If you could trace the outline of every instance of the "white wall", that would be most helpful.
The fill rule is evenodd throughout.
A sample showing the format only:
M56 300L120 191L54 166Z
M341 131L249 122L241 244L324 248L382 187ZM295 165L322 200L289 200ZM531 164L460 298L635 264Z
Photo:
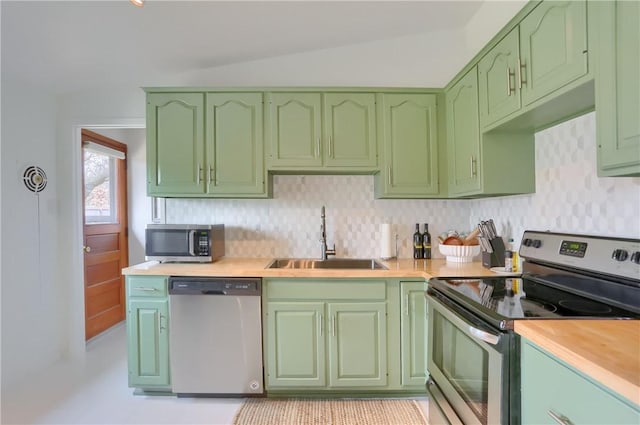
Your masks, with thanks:
M2 348L2 392L9 385L46 366L62 356L66 342L59 337L64 333L63 312L66 307L64 286L55 278L58 266L57 244L59 237L57 203L59 184L56 167L56 139L55 102L54 97L37 89L2 79L2 143L1 147L2 239ZM37 165L46 171L48 179L47 187L37 195L27 190L22 179L26 166Z

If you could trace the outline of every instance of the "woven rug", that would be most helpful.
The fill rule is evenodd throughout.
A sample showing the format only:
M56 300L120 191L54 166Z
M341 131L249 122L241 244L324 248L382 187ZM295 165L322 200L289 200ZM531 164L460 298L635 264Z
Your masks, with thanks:
M426 425L427 421L417 401L402 399L279 399L254 398L247 399L234 418L233 425Z

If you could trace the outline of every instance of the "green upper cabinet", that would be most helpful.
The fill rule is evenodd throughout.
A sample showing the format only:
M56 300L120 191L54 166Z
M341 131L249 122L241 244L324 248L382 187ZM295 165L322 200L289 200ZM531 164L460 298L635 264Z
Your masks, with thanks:
M477 68L474 67L446 93L447 131L447 150L449 181L449 196L467 195L477 193L481 190L480 161L480 132L479 125Z
M579 1L544 1L539 4L515 27L480 59L478 64L480 121L482 128L493 127L516 112L528 110L551 100L573 82L582 83L580 78L588 74L587 23L586 0ZM542 126L569 114L578 112L593 104L592 91L588 93L579 92L580 98L574 102L553 104L548 113L527 118L532 128Z
M325 93L324 98L324 128L325 140L323 152L325 166L330 167L361 167L372 169L376 167L377 163L376 124L376 112L375 95L371 93Z
M201 195L205 193L204 167L204 95L200 93L148 93L146 110L147 120L147 191L150 196L181 195Z
M546 1L542 3L523 19L520 25L520 68L515 70L518 75L517 88L522 90L522 104L526 106L565 85L584 75L588 72L587 42L587 16L585 0L572 1Z
M265 183L263 141L263 106L262 93L206 93L206 143L207 157L206 182L208 194L238 195L242 194L253 195L265 195Z
M147 94L147 172L148 178L147 191L150 196L183 197L268 197L263 148L263 112L262 93L195 93L161 92Z
M322 163L321 148L321 95L317 93L266 93L268 115L266 121L269 139L269 168L308 168L321 167Z
M519 57L519 43L518 28L516 27L483 57L478 63L480 119L483 127L493 123L502 118L507 116L520 109L521 105L520 95L516 91L516 74Z
M372 172L376 171L377 161L375 95L370 93L313 93L281 92L267 94L268 112L266 124L269 140L268 169L275 171L304 171L315 172L340 171Z
M640 3L636 1L619 1L615 2L595 2L593 15L596 22L595 38L597 43L596 90L596 126L598 145L598 175L603 176L640 176Z
M438 168L438 135L436 94L417 94L385 93L380 95L380 116L378 133L382 138L380 142L382 151L381 170L376 177L375 186L376 198L420 198L437 197L439 193Z

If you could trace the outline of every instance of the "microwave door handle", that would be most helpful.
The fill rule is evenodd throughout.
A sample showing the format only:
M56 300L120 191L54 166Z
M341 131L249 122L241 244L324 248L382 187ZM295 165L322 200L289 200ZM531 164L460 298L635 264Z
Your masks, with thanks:
M189 250L189 254L192 256L196 256L195 251L194 243L196 230L190 230L188 234L188 240Z

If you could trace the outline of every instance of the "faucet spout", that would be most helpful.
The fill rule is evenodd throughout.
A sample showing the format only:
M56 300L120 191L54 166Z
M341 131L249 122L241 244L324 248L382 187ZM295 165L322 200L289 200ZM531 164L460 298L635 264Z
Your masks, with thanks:
M321 211L321 257L322 260L327 260L329 255L336 255L335 242L332 249L328 248L327 244L326 235L325 209L325 206L322 206Z

